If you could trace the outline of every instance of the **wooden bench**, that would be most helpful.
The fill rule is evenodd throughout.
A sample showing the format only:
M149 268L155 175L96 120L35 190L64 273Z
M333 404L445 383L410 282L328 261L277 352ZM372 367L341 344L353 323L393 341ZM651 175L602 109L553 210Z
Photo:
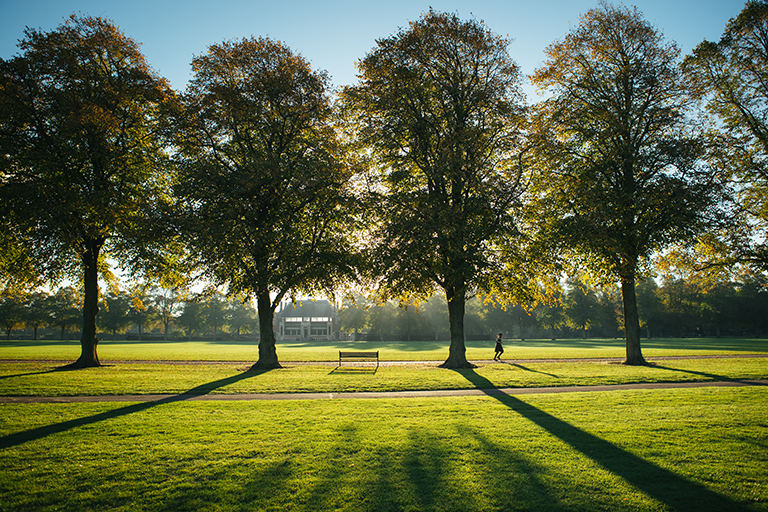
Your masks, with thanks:
M376 363L376 368L380 367L379 366L379 351L339 351L339 366L341 366L343 360L367 360L371 361L375 359Z

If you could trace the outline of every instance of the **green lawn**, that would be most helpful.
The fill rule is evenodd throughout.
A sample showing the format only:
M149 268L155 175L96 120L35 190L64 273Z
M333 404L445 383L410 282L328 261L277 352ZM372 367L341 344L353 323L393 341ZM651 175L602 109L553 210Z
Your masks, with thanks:
M74 371L56 371L57 363L34 362L0 363L0 395L21 396L114 395L120 394L209 393L235 393L332 392L462 389L477 387L475 383L466 379L467 371L440 370L435 363L382 366L376 369L374 365L351 366L284 364L285 368L266 372L246 372L248 366L241 364L162 364L124 363ZM634 367L616 363L568 362L482 363L471 373L481 376L488 387L523 387L578 386L648 382L665 382L761 379L768 379L768 358L735 358L689 359L662 361L652 366Z
M611 511L664 510L717 511L768 510L768 394L764 387L746 387L491 397L249 402L205 402L58 404L2 404L0 419L0 511L92 510L203 511L285 510L400 511L490 511L494 510Z
M488 395L444 398L242 401L186 401L173 397L159 402L0 404L0 511L100 510L195 511L297 510L304 511L435 511L592 510L768 511L768 386L755 386L502 396ZM339 343L320 346L283 345L277 347L286 368L267 372L244 372L253 357L233 357L230 348L252 354L255 345L189 343L182 358L180 344L101 344L102 361L111 350L124 352L113 360L190 359L234 362L194 364L120 363L78 371L55 370L78 344L44 344L36 357L30 342L0 343L0 359L55 359L48 361L0 363L0 395L42 396L179 393L209 394L367 391L559 386L651 382L768 379L768 357L659 360L655 366L632 367L606 362L520 361L497 364L481 362L475 370L453 371L438 369L434 363L336 368L334 364L302 365L299 360L334 360ZM645 355L765 353L765 340L662 340L645 344ZM554 343L539 340L509 347L504 356L525 358L574 356L603 357L617 348L611 339ZM384 344L362 344L355 348L382 350L389 360L440 361L447 351L447 344ZM484 355L491 344L471 344L470 349Z
M258 357L258 344L254 342L221 341L217 342L151 342L102 340L98 349L101 362L128 360L163 360L256 361ZM339 350L379 350L382 360L446 360L448 353L448 341L422 341L418 342L278 342L277 347L278 357L283 361L335 361ZM504 357L528 359L568 358L621 357L625 355L624 339L569 340L506 340ZM643 352L647 357L670 355L706 355L740 353L746 354L768 353L768 340L748 338L711 338L665 339L642 340ZM0 341L0 359L31 359L76 360L80 353L79 341L33 340ZM492 341L466 341L468 360L492 359L494 345Z

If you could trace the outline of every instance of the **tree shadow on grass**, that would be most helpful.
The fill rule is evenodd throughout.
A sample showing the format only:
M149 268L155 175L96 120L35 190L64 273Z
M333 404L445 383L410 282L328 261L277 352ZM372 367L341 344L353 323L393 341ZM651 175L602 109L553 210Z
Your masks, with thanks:
M20 377L38 375L53 373L75 371L81 368L76 368L68 364L68 365L54 367L47 370L17 374L6 375L0 376L0 380L16 377ZM108 367L113 365L106 364L102 364L101 367Z
M561 440L608 471L622 478L629 483L670 508L680 511L727 510L731 512L748 511L747 507L715 492L702 485L687 479L671 471L658 466L613 444L568 423L511 395L487 393L492 397ZM489 380L470 370L459 372L480 390L490 390L494 386Z
M520 369L528 372L541 374L549 376L555 378L560 378L560 376L554 374L541 371L530 368L523 365L519 363L515 363L504 361L498 361L502 364L506 364L507 365L516 367Z
M719 381L734 382L738 383L747 381L744 379L733 378L716 374L700 371L676 368L665 366L655 363L650 363L648 367L674 372L685 373L705 377L708 379ZM764 384L754 383L750 382L753 385L766 385Z
M548 483L548 469L523 453L492 442L483 435L485 424L474 427L459 425L454 433L447 429L433 429L430 425L417 423L400 426L399 436L370 443L366 438L365 429L352 417L340 421L329 447L322 449L327 462L309 483L303 484L299 500L306 510L333 510L340 509L378 511L415 510L567 510ZM471 461L461 455L467 448L457 448L457 437L473 446ZM482 480L481 484L474 480L456 481L455 473L468 471ZM252 483L253 489L270 489L271 483L260 478ZM267 509L267 502L259 502Z
M6 375L0 376L0 380L3 380L16 377L21 377L46 374L57 372L62 370L58 369L53 369L40 371L32 372L17 374Z
M40 427L0 437L0 449L8 448L23 444L27 442L44 438L50 435L67 431L74 428L116 418L143 411L160 405L187 400L194 397L207 394L215 390L245 379L261 375L264 371L256 372L250 371L240 373L229 377L202 384L181 393L156 400L137 403L90 416L70 420Z

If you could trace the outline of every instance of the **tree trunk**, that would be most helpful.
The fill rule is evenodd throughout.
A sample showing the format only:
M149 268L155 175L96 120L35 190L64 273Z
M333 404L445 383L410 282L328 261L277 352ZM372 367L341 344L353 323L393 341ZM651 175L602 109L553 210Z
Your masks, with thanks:
M458 293L452 293L446 290L446 297L448 305L450 336L450 341L449 354L448 359L439 367L450 369L458 369L475 368L476 366L470 363L466 358L466 350L464 338L464 327L465 305L466 301L463 289L463 286Z
M81 354L78 360L70 366L75 368L96 367L101 366L97 355L98 341L96 327L96 318L99 310L98 305L99 290L98 285L98 259L101 245L98 241L92 240L87 242L85 251L82 257L84 268L84 293L83 316L83 326L81 338Z
M257 305L259 320L260 331L259 354L259 359L249 370L267 370L271 369L282 368L278 360L276 349L276 343L273 325L274 310L272 304L269 292L263 292L257 298Z
M643 365L647 364L642 354L640 339L640 330L639 319L635 289L635 280L633 276L627 278L623 278L621 283L624 317L624 325L626 344L626 360L624 364L631 365Z

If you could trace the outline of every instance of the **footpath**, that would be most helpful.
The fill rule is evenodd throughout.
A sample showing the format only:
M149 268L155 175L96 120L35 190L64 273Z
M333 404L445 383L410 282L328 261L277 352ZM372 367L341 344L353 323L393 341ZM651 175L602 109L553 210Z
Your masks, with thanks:
M768 379L733 379L714 381L637 383L609 385L546 387L430 390L332 393L302 393L186 394L101 395L73 396L0 396L0 404L23 403L134 402L213 401L259 401L282 400L328 400L441 397L445 398L465 396L491 396L588 392L605 392L627 390L645 390L720 387L738 387L753 386L768 387ZM623 358L601 358L597 359L520 360L516 359L502 360L501 364L509 364L539 362L587 362L620 363ZM702 358L768 358L768 354L734 355L702 356L674 356L647 358L651 361ZM245 362L231 361L151 361L154 364L246 364ZM416 364L438 364L443 361L382 361L380 366ZM319 361L317 362L286 362L285 366L298 365L315 365L336 366L335 362ZM150 361L110 361L105 364L146 364ZM475 361L480 364L495 364L491 361Z

